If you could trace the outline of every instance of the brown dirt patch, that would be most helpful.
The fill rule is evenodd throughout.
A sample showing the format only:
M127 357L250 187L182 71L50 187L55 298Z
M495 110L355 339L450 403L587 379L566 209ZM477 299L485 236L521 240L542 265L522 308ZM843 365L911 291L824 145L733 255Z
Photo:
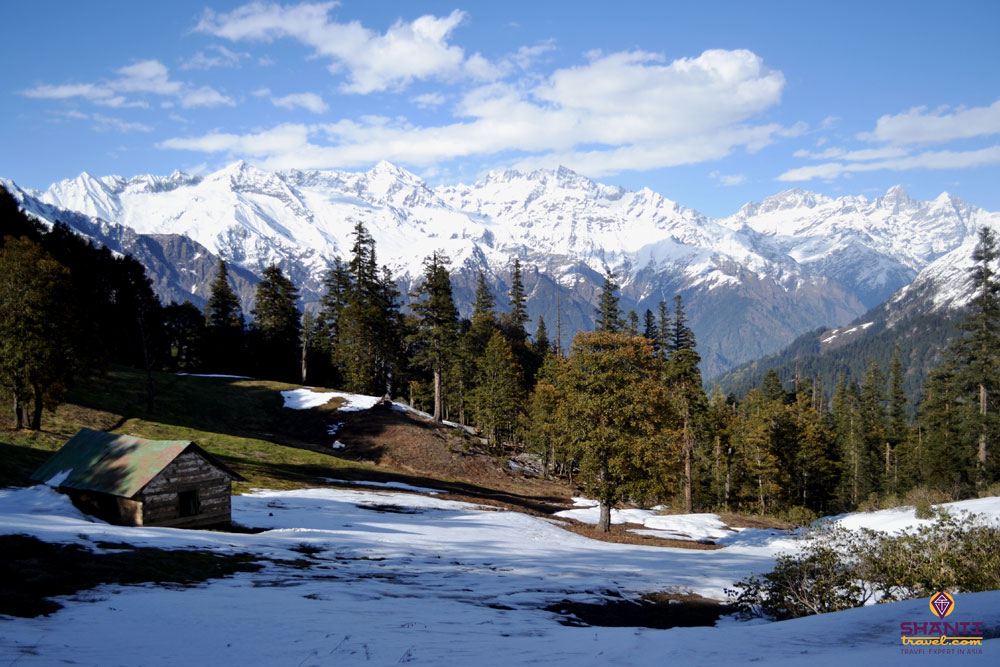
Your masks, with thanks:
M680 548L696 550L715 550L724 548L718 545L692 541L667 539L633 533L629 529L644 528L638 524L612 524L610 532L606 533L599 530L596 526L570 520L563 526L567 530L589 538L607 542L651 546Z
M748 515L729 513L720 513L721 520L732 528L755 528L766 529L789 530L796 528L796 525L773 517Z
M661 592L644 595L639 601L624 600L616 593L608 592L608 596L612 598L600 603L585 603L564 601L547 606L546 610L561 615L560 624L581 627L593 626L612 627L643 627L659 629L678 627L714 626L720 617L735 611L732 607L724 603L695 595Z

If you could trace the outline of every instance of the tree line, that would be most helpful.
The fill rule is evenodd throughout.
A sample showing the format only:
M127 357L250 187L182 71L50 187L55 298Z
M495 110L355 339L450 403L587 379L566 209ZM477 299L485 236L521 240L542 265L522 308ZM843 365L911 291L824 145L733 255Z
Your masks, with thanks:
M439 251L426 258L408 310L404 311L392 272L378 264L374 240L361 223L356 224L349 258L335 259L325 278L325 292L316 313L300 313L296 288L277 266L267 267L257 288L250 322L246 322L222 261L203 312L191 303L160 305L140 264L90 245L58 222L48 231L20 212L13 197L0 193L3 232L0 250L0 384L13 401L16 425L38 428L43 408L55 406L78 376L116 362L146 369L148 409L156 407L152 370L225 373L343 388L351 392L392 396L431 413L435 420L450 420L477 427L494 454L526 453L536 457L544 474L560 476L581 487L601 503L603 528L609 526L611 506L620 501L668 502L688 510L730 510L807 515L842 511L923 486L955 498L986 492L996 481L1000 294L996 235L982 229L971 276L976 290L971 312L943 364L926 381L914 419L902 388L904 370L897 353L886 369L871 361L861 378L840 377L831 397L818 378L799 377L787 388L773 371L741 400L703 388L696 343L679 296L641 314L621 312L615 274L607 272L596 311L596 331L577 333L568 351L549 340L546 322L539 317L531 337L520 263L512 260L508 312L499 312L485 275L480 272L471 316L461 317L453 299L448 257Z

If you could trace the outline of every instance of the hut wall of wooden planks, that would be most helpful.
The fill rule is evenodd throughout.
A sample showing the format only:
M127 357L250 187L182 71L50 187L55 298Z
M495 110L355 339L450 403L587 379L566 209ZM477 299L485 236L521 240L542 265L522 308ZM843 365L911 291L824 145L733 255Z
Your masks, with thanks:
M232 480L246 481L194 443L187 441L156 441L83 429L72 438L31 476L34 480L49 483L68 495L81 510L116 524L142 526L200 527L231 522L231 502Z

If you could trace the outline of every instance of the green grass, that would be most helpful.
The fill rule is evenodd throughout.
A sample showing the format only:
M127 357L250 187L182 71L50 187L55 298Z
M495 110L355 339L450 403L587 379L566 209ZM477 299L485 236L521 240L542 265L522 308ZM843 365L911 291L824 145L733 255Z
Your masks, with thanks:
M256 487L286 489L320 485L323 477L355 476L378 468L371 465L349 461L316 450L318 444L330 441L326 424L334 419L339 400L315 410L284 410L280 391L297 387L279 382L183 376L155 372L156 399L153 412L147 411L144 375L137 370L115 367L103 376L82 381L67 397L67 401L54 412L45 411L41 432L0 430L0 485L29 484L28 476L82 426L154 439L194 441L249 480L233 486L237 493Z

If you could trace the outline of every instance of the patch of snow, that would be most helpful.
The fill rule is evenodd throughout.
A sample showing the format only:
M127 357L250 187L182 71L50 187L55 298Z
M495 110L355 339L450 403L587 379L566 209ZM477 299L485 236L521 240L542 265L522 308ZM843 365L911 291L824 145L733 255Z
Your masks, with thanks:
M345 444L339 441L335 441L332 445L332 449L338 450L339 449L343 449L347 446Z
M383 482L367 481L345 480L327 478L327 482L334 482L340 484L372 486L420 493L435 494L448 493L448 491L426 487L421 487L399 482Z
M84 544L91 548L101 540L164 548L193 548L221 554L248 552L259 556L264 569L209 581L192 588L108 585L59 599L65 608L50 616L3 619L0 654L20 665L83 664L394 664L398 663L567 666L693 664L841 665L847 664L900 664L913 656L900 657L899 622L930 619L927 598L773 623L744 623L725 618L715 627L674 628L668 631L629 627L569 627L541 608L559 601L596 602L606 590L631 600L648 591L692 592L721 600L724 589L751 573L770 570L776 554L796 546L782 531L742 531L721 550L703 551L600 542L567 532L544 518L419 495L368 490L320 489L257 492L233 498L233 519L241 524L266 529L256 534L110 525L85 519L65 496L44 485L0 490L0 534L28 534L50 542ZM1000 591L957 595L952 621L982 622L987 628L1000 627ZM1000 516L1000 499L992 498L947 505ZM883 527L894 524L889 512L840 517ZM302 561L302 545L314 548L308 569L288 566L280 561ZM986 661L1000 649L1000 639L986 639L982 648ZM699 515L689 520L706 527L714 525Z
M54 488L58 488L69 476L73 472L72 468L60 472L52 476L52 477L43 483L48 486Z
M338 410L342 412L356 411L369 409L376 405L380 399L376 397L340 392L317 392L306 388L281 391L284 401L284 408L301 410L314 408L324 405L334 398L344 399L344 404Z

